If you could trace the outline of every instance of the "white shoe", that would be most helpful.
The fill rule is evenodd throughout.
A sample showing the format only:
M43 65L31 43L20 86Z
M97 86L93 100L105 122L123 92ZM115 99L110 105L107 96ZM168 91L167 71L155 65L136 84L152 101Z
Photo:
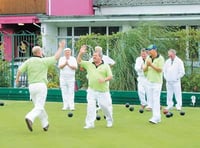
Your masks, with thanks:
M112 122L108 122L107 125L108 128L111 128L113 126Z
M152 118L148 121L153 124L157 124L157 123L161 122L161 119L154 119Z
M181 111L181 106L178 106L176 103L176 107L177 111Z
M70 109L67 107L63 107L62 110L64 111Z
M101 109L100 107L97 107L96 110L97 111Z
M165 109L168 110L172 110L174 108L172 107L167 106Z
M152 107L148 106L145 107L146 111L151 111L152 109Z
M84 129L89 129L94 128L94 125L88 125L84 126Z

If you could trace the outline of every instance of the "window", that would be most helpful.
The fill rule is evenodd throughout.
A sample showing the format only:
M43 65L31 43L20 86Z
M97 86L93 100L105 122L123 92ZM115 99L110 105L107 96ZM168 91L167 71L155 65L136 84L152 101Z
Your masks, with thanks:
M89 27L75 27L74 30L74 35L76 36L87 35L89 32Z
M119 27L109 27L109 33L107 34L111 35L115 33L119 32Z
M66 36L67 34L67 29L65 28L58 28L58 36Z
M67 36L72 36L72 27L67 27Z
M106 27L91 27L91 33L97 34L106 35Z
M67 42L67 47L71 48L72 50L72 55L76 55L74 47L75 43L79 38L80 36L89 34L94 33L94 34L107 35L111 35L120 31L120 27L116 26L110 26L94 27L90 27L84 26L82 27L62 27L58 28L58 42L61 39L65 38Z

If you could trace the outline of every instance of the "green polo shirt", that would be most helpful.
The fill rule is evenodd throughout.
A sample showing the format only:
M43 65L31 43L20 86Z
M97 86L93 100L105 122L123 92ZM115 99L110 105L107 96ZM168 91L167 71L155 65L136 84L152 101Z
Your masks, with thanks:
M112 72L110 66L107 64L102 64L97 67L92 63L88 61L84 61L82 60L80 64L80 66L87 70L88 78L88 87L94 90L102 92L106 92L109 91L109 81L108 81L104 83L99 83L99 79L103 78L104 79L109 76L112 76Z
M163 72L158 72L151 67L149 66L147 71L147 75L146 76L148 80L149 81L153 83L163 83ZM158 68L163 69L164 63L164 59L160 54L159 56L152 60L152 64L156 67L160 67ZM146 60L151 60L149 56Z
M48 81L47 78L47 74L49 66L55 65L54 64L57 62L54 56L50 57L43 58L37 57L32 57L24 62L19 68L19 71L22 73L26 72L28 76L28 82L29 84L36 83L46 83L47 85Z

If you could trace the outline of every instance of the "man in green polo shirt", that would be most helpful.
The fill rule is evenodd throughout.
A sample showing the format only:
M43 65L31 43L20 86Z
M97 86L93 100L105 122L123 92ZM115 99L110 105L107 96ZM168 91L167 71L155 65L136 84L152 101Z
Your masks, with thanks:
M148 93L147 96L150 101L152 105L152 114L153 114L152 118L150 118L149 122L155 124L161 122L160 103L160 95L162 87L163 79L163 74L164 58L157 52L157 48L155 45L151 45L147 48L149 55L145 62L146 63L144 69L147 73L146 79L147 77L148 83L147 89Z
M48 117L48 116L44 108L47 95L47 82L48 84L47 76L48 68L55 65L57 61L60 57L63 49L64 49L66 42L63 40L59 42L59 47L57 51L54 56L50 57L43 57L43 55L42 48L38 46L34 46L32 49L33 57L30 58L23 63L18 69L16 77L16 83L18 86L20 75L25 72L26 72L28 76L29 90L30 96L33 102L34 106L34 107L25 117L25 121L29 130L33 132L32 124L37 116L40 120L44 131L48 131L49 126Z
M104 63L102 59L103 53L100 51L95 51L93 54L93 62L87 61L83 61L82 58L83 54L87 52L87 48L84 44L81 48L77 58L77 63L87 71L88 79L87 99L87 114L85 122L86 122L85 129L94 128L94 122L96 118L96 105L97 99L99 104L99 105L103 112L106 117L107 125L107 127L112 127L113 123L112 110L112 100L110 95L109 86L109 82L112 78L112 74L111 69L109 65Z

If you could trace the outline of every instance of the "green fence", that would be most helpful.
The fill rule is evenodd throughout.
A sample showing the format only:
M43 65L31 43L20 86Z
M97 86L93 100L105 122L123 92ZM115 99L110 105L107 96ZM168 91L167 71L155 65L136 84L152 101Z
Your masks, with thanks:
M9 34L2 32L0 32L0 87L15 87L15 79L17 68L27 59L32 55L31 51L32 47L36 45L37 41L37 37L36 34L26 31L22 31L15 34ZM25 75L20 76L20 81L19 83L20 87L24 87L28 86L26 73Z
M19 100L28 101L30 100L28 88L0 88L0 99L3 100ZM137 92L135 91L113 91L115 90L111 91L111 95L113 102L113 104L122 104L129 103L135 105L139 105L139 101ZM200 105L200 93L187 92L183 92L182 97L183 95L183 106L194 106L199 107ZM61 91L60 89L48 89L47 101L56 102L62 102ZM79 90L75 92L75 102L78 103L86 103L86 90ZM166 92L162 92L161 95L161 105L166 106ZM192 98L195 98L195 102L193 105L192 101Z

